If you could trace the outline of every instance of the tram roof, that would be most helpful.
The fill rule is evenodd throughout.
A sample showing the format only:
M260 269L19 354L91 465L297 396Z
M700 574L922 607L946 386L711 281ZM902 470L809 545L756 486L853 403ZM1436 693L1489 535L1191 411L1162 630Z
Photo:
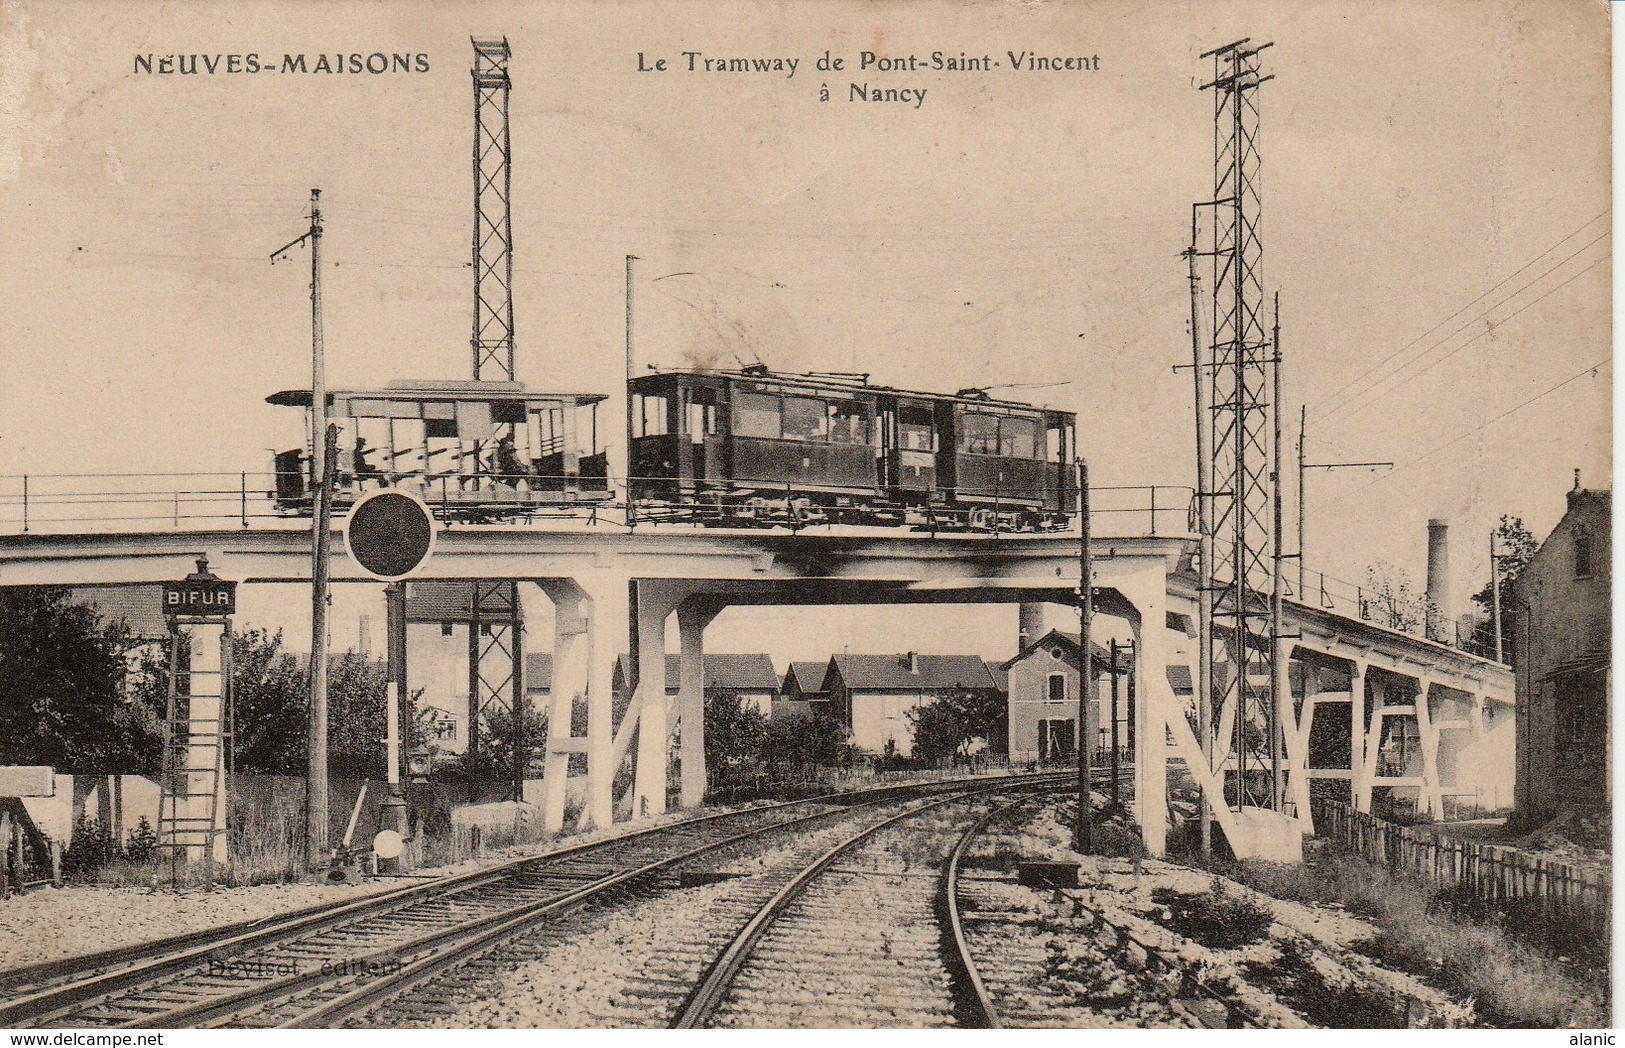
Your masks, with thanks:
M578 404L594 404L608 399L605 394L550 391L530 391L522 382L504 381L410 379L392 381L383 387L363 388L338 388L327 391L329 400L344 399L382 399L416 401L436 400L484 401L521 399L528 400L568 400ZM313 403L310 389L282 390L267 397L267 402L274 405L308 407Z
M660 379L681 376L763 382L787 387L828 392L832 390L885 394L925 400L953 402L973 406L987 406L1049 412L1071 415L1076 413L1046 405L995 397L963 390L955 394L909 390L870 383L866 375L778 373L764 370L706 369L671 369L637 377L633 383L650 383Z

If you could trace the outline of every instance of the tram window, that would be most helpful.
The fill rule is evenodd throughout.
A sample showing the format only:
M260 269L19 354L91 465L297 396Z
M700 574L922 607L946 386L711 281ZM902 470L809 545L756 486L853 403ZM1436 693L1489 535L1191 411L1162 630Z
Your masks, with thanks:
M826 404L822 399L788 396L783 399L783 435L785 439L810 441L826 439L828 431L828 417Z
M668 400L664 395L638 395L638 437L665 435L668 431Z
M384 460L392 468L404 473L414 474L424 472L425 427L422 419L397 419L394 424L392 454Z
M927 408L913 407L905 407L900 410L899 427L899 445L903 450L937 451L936 435L931 411Z
M562 405L548 405L531 412L531 446L538 455L553 454L564 450L564 409Z
M829 438L832 443L856 445L865 445L869 443L868 406L859 402L836 402L829 404Z
M421 409L428 438L451 439L457 436L455 403L448 401L425 401Z
M1035 420L1023 418L1005 417L999 420L1000 447L999 454L1004 457L1030 459L1035 458L1036 436Z
M974 454L995 455L999 453L999 419L995 416L971 412L966 412L961 418L962 429L961 442L961 450L966 453Z
M492 421L496 424L518 425L525 422L525 401L492 401L491 406Z
M774 396L741 392L735 395L735 418L733 430L735 437L777 439L780 435L780 412L778 398Z
M1051 462L1059 462L1064 461L1065 451L1065 432L1062 427L1055 425L1048 425L1046 429L1046 459Z

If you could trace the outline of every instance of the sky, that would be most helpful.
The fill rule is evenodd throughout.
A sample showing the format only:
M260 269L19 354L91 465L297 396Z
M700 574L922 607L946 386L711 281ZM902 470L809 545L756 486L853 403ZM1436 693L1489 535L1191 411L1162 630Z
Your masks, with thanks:
M0 1L0 332L0 474L266 470L270 451L299 443L299 413L264 404L266 394L309 384L308 257L271 266L270 253L305 230L309 188L322 188L326 344L330 385L371 385L402 377L466 377L471 289L471 35L506 35L511 47L517 371L531 387L619 393L624 376L625 255L635 254L635 364L674 367L764 361L775 369L860 370L891 386L948 391L978 384L1075 412L1095 483L1191 485L1195 470L1189 356L1186 263L1192 202L1212 195L1212 112L1200 52L1242 37L1269 42L1261 100L1263 287L1280 293L1288 458L1306 405L1310 461L1394 461L1394 470L1313 472L1308 483L1307 563L1356 582L1378 561L1423 579L1427 519L1450 519L1457 601L1486 581L1488 532L1504 512L1542 536L1557 521L1575 468L1592 487L1611 476L1608 17L1591 0L1194 3L654 3L21 3ZM782 612L783 661L841 649L1008 650L1013 609L977 619L939 609L875 619ZM257 54L261 63L324 53L426 55L422 73L163 76L139 71L136 56ZM988 57L1000 68L969 72L855 70L863 54ZM704 58L796 58L795 73L705 73ZM1030 72L1009 69L1008 51L1088 58L1089 70ZM714 651L760 642L748 615L712 626ZM852 84L926 91L920 102L852 102ZM299 601L266 595L262 614L299 628ZM846 69L816 69L826 51Z

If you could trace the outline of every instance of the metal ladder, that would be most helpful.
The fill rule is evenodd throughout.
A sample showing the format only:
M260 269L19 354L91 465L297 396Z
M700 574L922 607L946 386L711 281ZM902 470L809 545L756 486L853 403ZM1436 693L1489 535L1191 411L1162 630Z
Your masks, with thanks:
M181 667L182 631L173 633L170 646L162 782L159 813L158 847L169 852L172 882L193 851L207 861L213 858L216 840L227 832L219 809L221 788L226 772L227 745L230 737L226 718L228 682L230 678L229 643L224 643L220 671L204 671ZM212 721L196 720L190 715L195 699L219 699L220 719ZM199 694L194 687L198 678L214 680L215 692ZM195 800L208 799L207 815L193 814ZM210 725L214 730L194 731L194 725ZM183 674L187 687L182 688Z

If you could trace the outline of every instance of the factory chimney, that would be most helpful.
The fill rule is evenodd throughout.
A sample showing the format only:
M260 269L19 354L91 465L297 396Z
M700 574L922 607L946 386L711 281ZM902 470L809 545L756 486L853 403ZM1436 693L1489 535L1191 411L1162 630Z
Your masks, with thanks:
M1019 628L1017 654L1019 654L1038 641L1044 634L1044 605L1040 603L1028 603L1024 602L1019 605Z
M907 654L907 664L910 674L917 675L919 672L918 652L910 650Z
M1428 537L1426 595L1430 608L1426 630L1429 637L1437 641L1448 643L1453 639L1447 636L1455 617L1450 591L1448 521L1443 519L1430 519L1428 523Z

